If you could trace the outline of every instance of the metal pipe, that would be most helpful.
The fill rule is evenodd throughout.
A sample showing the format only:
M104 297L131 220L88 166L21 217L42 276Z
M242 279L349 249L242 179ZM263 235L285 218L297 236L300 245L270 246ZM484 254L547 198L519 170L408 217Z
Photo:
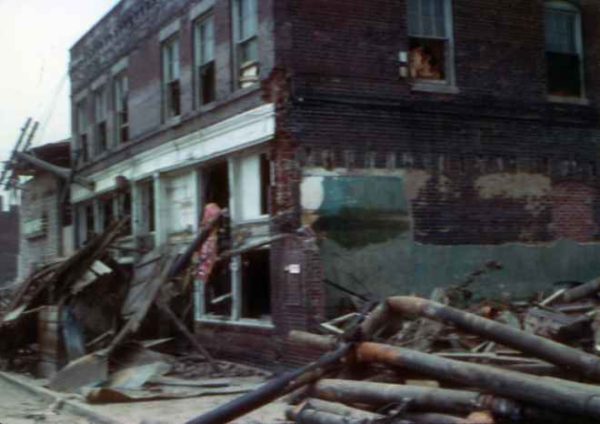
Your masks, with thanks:
M600 358L582 351L564 345L476 315L432 301L415 297L391 297L386 302L392 312L405 316L418 316L453 325L459 329L485 338L532 355L565 368L588 379L600 381Z
M369 363L381 363L414 371L439 379L452 381L464 385L479 388L493 394L521 400L542 408L546 408L565 414L581 415L600 419L600 388L590 385L589 389L584 389L585 385L564 384L558 379L553 379L551 385L549 380L533 377L528 375L481 365L461 362L443 358L413 350L374 343L363 343L357 347L357 358L360 362Z

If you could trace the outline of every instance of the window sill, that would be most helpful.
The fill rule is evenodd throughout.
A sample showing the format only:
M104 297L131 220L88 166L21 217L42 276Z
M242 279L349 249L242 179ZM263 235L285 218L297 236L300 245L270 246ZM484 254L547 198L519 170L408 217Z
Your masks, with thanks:
M568 104L586 106L590 105L589 99L580 97L557 96L555 95L548 95L547 98L548 102L560 104Z
M161 125L161 129L165 129L181 124L182 120L181 115L177 115L169 118L165 120L165 122Z
M235 321L225 317L211 316L205 316L195 322L200 323L215 325L232 326L251 328L256 328L268 330L273 330L276 328L271 321L252 319L242 319Z
M411 89L413 91L434 93L451 94L457 94L461 91L454 85L450 85L446 83L422 82L416 82L412 84Z

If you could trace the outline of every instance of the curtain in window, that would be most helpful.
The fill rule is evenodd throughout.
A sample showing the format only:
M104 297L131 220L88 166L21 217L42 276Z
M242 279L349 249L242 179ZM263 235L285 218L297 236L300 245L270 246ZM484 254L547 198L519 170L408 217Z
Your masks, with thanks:
M546 35L547 51L557 53L574 54L578 54L576 34L577 28L577 13L569 11L548 9L546 12Z
M437 38L447 38L446 17L446 0L409 0L408 7L408 12L409 32L411 36Z

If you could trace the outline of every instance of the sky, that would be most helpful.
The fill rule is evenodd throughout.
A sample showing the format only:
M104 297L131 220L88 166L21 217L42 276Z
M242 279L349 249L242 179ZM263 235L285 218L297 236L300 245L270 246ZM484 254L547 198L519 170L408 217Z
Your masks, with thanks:
M5 161L12 149L27 118L31 117L40 122L40 127L33 141L34 146L65 139L70 136L70 116L68 70L69 49L84 33L119 1L115 0L0 0L0 50L3 56L0 68L0 160Z

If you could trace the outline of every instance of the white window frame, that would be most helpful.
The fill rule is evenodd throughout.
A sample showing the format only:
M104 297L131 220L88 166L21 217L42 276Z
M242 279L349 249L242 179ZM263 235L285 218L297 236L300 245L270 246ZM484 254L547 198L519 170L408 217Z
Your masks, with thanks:
M558 11L563 11L570 12L575 14L575 45L580 64L579 74L580 73L580 96L564 96L548 94L548 98L550 101L561 102L584 102L587 97L586 91L585 72L585 55L583 41L583 35L582 16L581 9L576 5L571 2L563 0L552 0L544 2L544 14L551 10ZM546 35L545 38L545 52L548 53Z
M444 24L446 32L445 37L439 37L419 34L411 32L409 7L410 7L409 1L416 1L420 2L424 0L407 0L407 33L409 38L415 38L439 40L445 41L445 79L441 80L415 79L412 80L413 89L425 91L445 91L456 92L455 48L453 13L453 0L444 0Z
M179 34L175 33L161 43L161 56L162 78L162 100L163 120L166 122L180 117L181 113L181 50ZM179 103L177 107L179 114L175 114L172 102L170 87L176 81L179 86L179 96L178 101Z
M242 254L231 257L230 267L231 275L230 285L231 301L231 312L229 316L221 316L207 313L205 306L206 298L206 282L196 281L194 290L195 310L195 321L200 322L247 326L265 328L273 328L272 315L268 319L258 319L242 317L243 284L242 279ZM258 172L259 188L261 184L260 165L260 156L266 152L260 151L254 151L228 157L230 202L229 202L231 222L233 228L239 225L259 222L268 223L270 214L264 214L252 219L243 219L240 215L240 205L241 185L237 183L240 181L240 164L246 158L257 156L259 163ZM272 246L268 245L263 248L270 251ZM258 199L258 206L260 211L260 199Z
M234 51L235 83L238 88L246 88L255 85L258 81L260 73L260 40L259 33L260 27L259 0L232 0L233 4L232 10L233 16L232 15L235 48ZM254 6L253 10L255 14L255 19L254 32L247 34L242 33L243 27L242 20L243 22L242 12L244 9L243 2L251 2ZM256 53L257 57L253 60L242 63L242 55L241 51L244 45L251 43L256 42ZM256 66L256 81L244 81L244 70L250 70Z
M196 106L202 106L216 101L216 75L215 52L216 43L215 40L215 23L213 11L211 10L194 21L194 64L195 98ZM211 65L213 68L213 96L210 101L204 102L203 98L204 96L202 82L202 75ZM204 31L208 31L210 34L207 38ZM211 49L205 49L207 44L210 44ZM207 50L209 50L209 54L207 56Z

